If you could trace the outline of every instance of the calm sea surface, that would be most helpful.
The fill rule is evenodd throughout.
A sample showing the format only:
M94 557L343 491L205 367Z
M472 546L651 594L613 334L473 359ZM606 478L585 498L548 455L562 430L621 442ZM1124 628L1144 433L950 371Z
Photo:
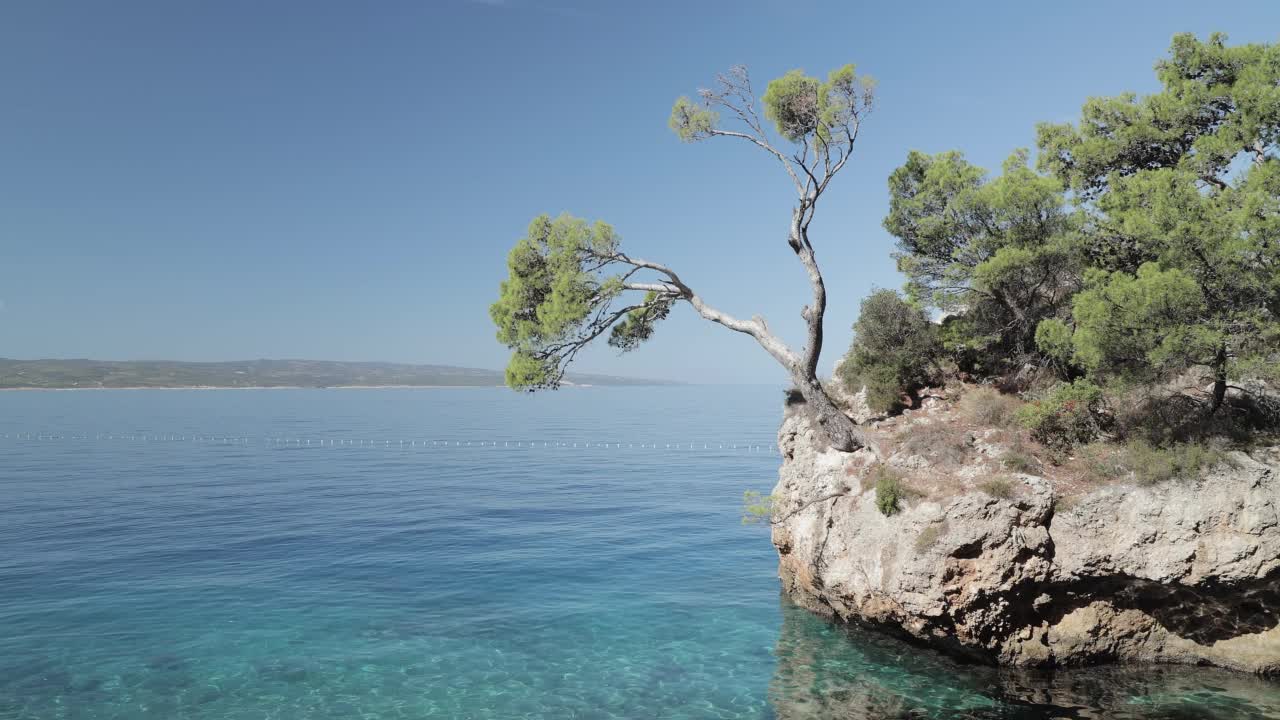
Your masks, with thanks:
M884 637L837 629L780 599L768 530L739 523L742 491L772 488L779 460L771 451L782 398L777 388L578 388L534 397L496 389L0 392L0 718L271 718L1280 718L1280 685L1215 671L1190 669L1092 670L1043 677L962 666Z

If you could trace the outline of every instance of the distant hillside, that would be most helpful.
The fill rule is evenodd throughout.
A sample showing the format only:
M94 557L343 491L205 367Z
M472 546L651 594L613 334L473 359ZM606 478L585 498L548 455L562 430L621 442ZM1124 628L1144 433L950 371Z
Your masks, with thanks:
M212 362L64 360L60 359L18 360L0 358L0 389L134 388L139 387L164 388L198 387L202 388L385 386L497 386L503 384L503 374L499 371L440 365L419 365L372 362L349 362L294 360L264 360ZM667 382L588 374L570 374L566 381L580 385L639 385L672 384Z

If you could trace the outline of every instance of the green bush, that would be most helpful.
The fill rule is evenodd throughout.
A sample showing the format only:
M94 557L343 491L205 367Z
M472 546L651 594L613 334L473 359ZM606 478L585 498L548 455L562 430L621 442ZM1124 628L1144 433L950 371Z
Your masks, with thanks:
M894 290L877 290L862 302L859 317L853 328L855 336L848 353L839 367L838 374L848 389L855 391L865 385L868 404L875 411L888 412L902 405L902 398L936 381L937 369L942 350L937 327L930 322L923 311L904 301Z
M908 386L903 383L900 372L894 367L886 364L879 364L869 361L855 364L847 362L840 369L850 368L848 373L842 373L846 378L846 386L851 388L866 387L866 401L869 408L876 412L888 412L900 409L903 405L902 401Z
M1051 449L1065 451L1096 439L1106 428L1109 423L1105 400L1102 390L1091 382L1080 378L1073 383L1061 383L1044 397L1021 408L1017 414L1018 420L1030 431L1033 438Z
M921 495L906 485L898 472L884 465L878 465L869 476L874 482L877 509L885 516L891 516L899 512L901 502Z
M893 478L884 478L876 483L876 502L877 508L884 516L892 516L899 511L899 502L901 498L901 482Z

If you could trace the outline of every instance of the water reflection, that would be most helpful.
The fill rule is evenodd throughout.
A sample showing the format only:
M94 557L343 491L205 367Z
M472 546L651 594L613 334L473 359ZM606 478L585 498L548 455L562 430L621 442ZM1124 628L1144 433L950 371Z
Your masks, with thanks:
M1280 720L1280 683L1213 669L1170 667L1094 668L1053 673L1027 673L964 665L871 631L834 625L782 599L783 625L776 648L777 664L767 697L778 720L891 720L900 718L1007 719L1075 718L1093 720Z

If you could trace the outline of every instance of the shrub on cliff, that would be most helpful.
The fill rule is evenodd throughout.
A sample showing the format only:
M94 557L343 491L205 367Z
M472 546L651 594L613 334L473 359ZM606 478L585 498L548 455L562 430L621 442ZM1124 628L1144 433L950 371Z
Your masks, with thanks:
M1036 474L1040 469L1040 465L1036 459L1019 439L1015 444L1003 453L999 459L1003 467L1014 472L1029 474Z
M1018 420L1029 429L1033 438L1053 450L1066 451L1076 446L1085 444L1099 437L1109 424L1109 417L1102 389L1087 380L1081 379L1071 383L1061 383L1044 397L1029 403L1018 411Z
M901 509L900 503L908 499L920 497L921 493L905 484L901 474L897 471L885 465L878 465L867 475L867 480L874 483L876 506L880 513L886 516L891 516L895 514Z
M878 289L862 301L859 317L853 327L855 336L848 353L837 371L846 388L855 391L864 385L867 389L867 403L874 411L883 412L901 407L903 398L936 381L942 349L937 326L930 322L922 310L904 301L896 291Z

